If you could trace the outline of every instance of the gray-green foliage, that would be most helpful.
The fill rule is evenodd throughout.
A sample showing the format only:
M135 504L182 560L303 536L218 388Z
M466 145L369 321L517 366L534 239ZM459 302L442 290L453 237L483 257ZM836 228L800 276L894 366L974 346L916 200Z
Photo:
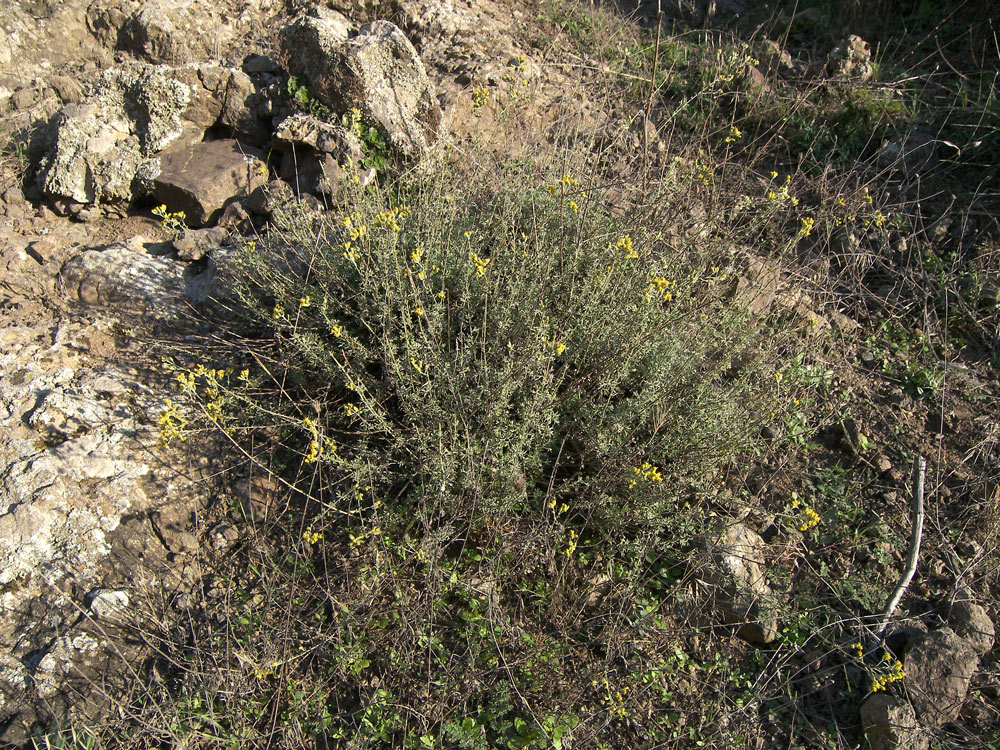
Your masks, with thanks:
M712 249L670 245L641 210L615 219L597 189L585 192L568 175L549 187L519 168L472 177L444 174L430 180L412 180L390 193L360 194L339 223L319 230L286 227L282 241L244 251L236 267L245 303L274 334L290 371L284 388L318 407L318 423L304 422L299 453L332 475L331 483L362 481L379 497L401 497L426 520L446 516L474 521L486 514L533 513L563 502L603 526L659 523L683 494L710 477L721 461L747 445L756 401L764 384L746 342L757 333L719 293L723 275L712 263Z

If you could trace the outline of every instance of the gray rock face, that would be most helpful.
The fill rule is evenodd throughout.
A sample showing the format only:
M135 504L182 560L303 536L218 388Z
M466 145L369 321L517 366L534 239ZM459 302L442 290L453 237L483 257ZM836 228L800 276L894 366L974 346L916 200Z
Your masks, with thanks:
M904 658L905 684L918 718L923 725L934 728L956 719L965 700L971 678L978 664L978 655L970 644L949 628L943 628L918 637L913 641Z
M67 199L82 204L104 202L127 203L132 197L133 180L150 158L171 144L199 142L206 129L219 123L243 131L251 130L252 118L241 106L248 97L249 78L244 72L216 66L170 68L139 63L131 63L107 70L103 75L91 104L65 106L51 123L50 145L39 165L39 187L50 197Z
M768 643L774 640L777 634L777 615L762 605L772 593L764 574L764 550L766 545L760 535L742 524L733 524L705 540L713 562L706 579L717 587L716 602L721 609L728 624L739 624L738 635L751 643Z
M400 29L388 21L376 21L362 26L356 36L348 38L349 26L339 13L316 10L300 18L281 32L281 47L290 72L305 76L312 92L319 100L334 108L357 107L381 129L392 147L407 158L420 158L439 137L442 114L425 69L413 46Z
M172 212L184 211L188 226L199 227L213 223L220 215L227 201L239 195L246 195L265 182L267 173L263 153L254 148L241 146L237 141L226 139L199 143L168 150L157 157L155 170L144 181L148 182L148 192Z
M883 693L877 693L870 696L861 707L861 717L866 738L871 750L927 750L930 741L921 731L917 724L913 707L905 700Z

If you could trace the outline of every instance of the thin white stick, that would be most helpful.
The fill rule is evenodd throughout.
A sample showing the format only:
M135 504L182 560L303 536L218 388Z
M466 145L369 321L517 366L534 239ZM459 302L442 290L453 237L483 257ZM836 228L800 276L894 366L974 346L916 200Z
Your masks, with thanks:
M910 583L916 571L922 535L922 528L924 521L924 483L926 467L926 461L922 455L914 458L913 470L914 474L912 496L913 525L906 566L898 584L886 604L876 638L881 639L903 595Z

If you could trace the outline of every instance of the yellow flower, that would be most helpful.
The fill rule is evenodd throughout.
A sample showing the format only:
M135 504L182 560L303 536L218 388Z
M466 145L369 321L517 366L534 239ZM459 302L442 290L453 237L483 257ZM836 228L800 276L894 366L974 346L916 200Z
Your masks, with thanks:
M309 295L305 295L299 299L299 304L300 308L308 308L311 304L311 299Z
M568 203L569 208L575 213L579 212L579 207L577 203L575 201L571 200Z
M339 338L343 333L344 329L345 328L341 325L334 324L330 329L330 333L335 337Z
M423 308L418 306L419 307L415 307L413 311L415 315L419 316L423 316L424 312Z
M803 217L800 219L801 225L799 231L799 235L803 237L810 236L813 230L815 221L812 217Z

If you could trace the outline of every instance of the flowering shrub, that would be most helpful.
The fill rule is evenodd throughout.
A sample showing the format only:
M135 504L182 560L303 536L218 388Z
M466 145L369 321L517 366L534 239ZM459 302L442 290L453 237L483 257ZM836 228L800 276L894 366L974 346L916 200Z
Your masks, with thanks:
M704 272L713 266L709 251L680 251L663 241L639 212L616 220L598 192L578 190L579 180L567 174L547 187L544 178L510 170L463 181L453 176L401 184L393 193L359 193L340 218L315 233L290 224L266 249L247 246L232 268L245 307L274 343L288 371L267 412L294 426L297 440L288 444L303 464L317 465L327 487L348 487L363 480L375 498L397 498L424 520L459 517L474 522L502 513L535 514L566 504L598 525L661 524L680 498L748 442L756 398L769 391L751 363L735 375L731 363L755 329L742 324L742 313L705 292ZM567 205L565 192L573 189L574 206Z

